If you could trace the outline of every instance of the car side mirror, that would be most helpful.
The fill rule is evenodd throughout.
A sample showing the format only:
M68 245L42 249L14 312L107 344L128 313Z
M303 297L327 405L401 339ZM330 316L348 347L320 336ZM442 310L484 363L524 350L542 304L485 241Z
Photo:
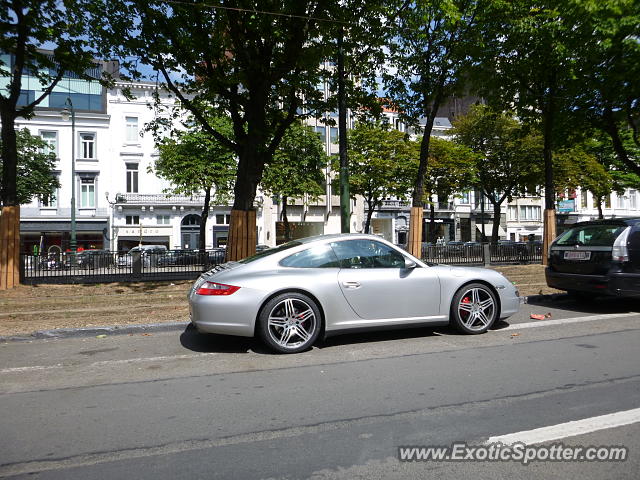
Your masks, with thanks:
M406 257L405 256L404 263L404 268L407 269L412 269L417 267L417 264L412 260Z

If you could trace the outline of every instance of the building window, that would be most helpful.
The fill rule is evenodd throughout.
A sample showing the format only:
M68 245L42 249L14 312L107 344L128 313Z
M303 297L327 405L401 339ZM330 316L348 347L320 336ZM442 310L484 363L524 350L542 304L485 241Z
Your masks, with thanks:
M126 163L126 193L138 193L138 163Z
M40 208L57 208L58 189L56 189L52 194L48 195L38 196Z
M230 224L230 215L228 214L216 214L216 224L221 225L226 225Z
M515 221L517 221L518 218L517 213L517 206L508 206L508 220Z
M96 133L80 133L80 159L96 159Z
M323 143L326 141L326 127L322 126L316 126L315 128L315 132L316 132L320 139Z
M168 215L158 215L157 214L156 219L158 225L169 225L170 223L170 216Z
M124 218L126 218L126 224L129 225L139 225L140 223L140 217L137 215L128 215Z
M636 194L637 194L636 190L629 190L629 207L632 211L637 209L637 199Z
M330 142L333 144L338 144L339 139L338 132L338 128L336 127L330 127Z
M53 154L57 157L58 156L57 143L57 131L43 131L39 133L41 138L47 145L43 148L43 153L47 155Z
M611 207L611 195L606 195L604 198L604 204L605 208L610 209Z
M460 201L460 204L470 204L470 192L467 191L462 193Z
M618 194L617 197L617 208L622 209L626 208L625 207L625 198L623 194Z
M138 117L125 117L126 129L126 141L132 143L130 142L136 143L139 141L138 122Z
M582 190L581 193L581 207L584 209L588 208L588 191L586 190Z
M95 208L96 204L96 193L95 178L81 178L80 193L80 208Z
M520 221L535 221L541 219L541 206L536 206L531 205L529 206L520 206Z

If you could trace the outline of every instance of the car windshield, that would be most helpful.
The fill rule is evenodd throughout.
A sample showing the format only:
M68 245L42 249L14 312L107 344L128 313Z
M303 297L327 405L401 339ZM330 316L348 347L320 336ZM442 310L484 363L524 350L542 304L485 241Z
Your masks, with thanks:
M556 245L561 246L612 246L616 238L624 231L627 226L618 224L597 224L595 225L589 225L577 226L569 230L560 236L556 241Z
M252 256L243 259L238 262L241 263L249 263L254 261L271 255L280 252L303 244L297 241L292 241L276 247L267 249L257 253Z

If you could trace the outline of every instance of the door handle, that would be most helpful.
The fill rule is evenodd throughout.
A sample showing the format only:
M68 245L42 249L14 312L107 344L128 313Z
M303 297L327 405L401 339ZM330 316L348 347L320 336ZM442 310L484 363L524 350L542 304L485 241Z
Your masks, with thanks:
M353 281L347 281L342 283L345 288L352 289L356 289L360 287L361 286L359 282Z

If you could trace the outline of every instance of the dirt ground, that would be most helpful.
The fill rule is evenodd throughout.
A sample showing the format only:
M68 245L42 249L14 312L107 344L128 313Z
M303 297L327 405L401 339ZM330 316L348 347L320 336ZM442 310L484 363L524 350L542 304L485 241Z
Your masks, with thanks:
M109 284L74 285L44 285L30 286L22 285L14 289L0 292L0 336L27 334L40 330L102 326L188 321L188 305L186 295L193 281L175 281L170 282L113 283ZM558 292L547 287L544 278L544 267L539 265L492 267L504 274L518 286L521 295L532 295Z

